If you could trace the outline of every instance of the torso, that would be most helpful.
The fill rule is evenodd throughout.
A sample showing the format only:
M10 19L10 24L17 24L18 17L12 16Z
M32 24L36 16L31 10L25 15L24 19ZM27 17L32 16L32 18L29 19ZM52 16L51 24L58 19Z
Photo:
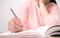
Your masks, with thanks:
M38 7L37 2L36 4L35 0L31 0L31 6L29 5L28 4L29 8L28 6L29 13L29 17L28 18L27 25L26 23L24 28L25 30L28 29L26 30L31 29L35 29L41 26L44 26L43 21L41 17L40 11L40 7ZM46 7L49 13L49 6L51 5L46 5Z

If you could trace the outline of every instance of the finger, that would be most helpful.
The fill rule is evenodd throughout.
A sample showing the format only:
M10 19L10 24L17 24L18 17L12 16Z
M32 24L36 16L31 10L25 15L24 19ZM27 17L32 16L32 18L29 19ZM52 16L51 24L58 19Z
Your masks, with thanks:
M18 27L15 23L15 25L14 25L9 24L8 28L9 26L9 31L11 32L15 32L13 33L18 32L22 31L21 27Z
M16 24L15 25L15 29L19 29L20 30L24 28Z
M14 28L15 32L20 32L24 30L20 28L21 29L16 28L15 30Z
M14 31L17 32L21 32L23 29L23 27L19 27L19 26L15 24L15 26Z
M22 31L23 29L22 24L21 26L20 21L14 18L15 19L11 19L8 23L9 31L13 32L18 31ZM14 22L15 20L16 22ZM16 21L16 20L17 20L18 21Z
M13 21L16 21L21 22L21 20L17 18L14 18Z
M22 21L16 18L13 20L16 24L21 25L22 23L20 22Z
M15 19L11 19L8 23L8 24L13 25L18 24L16 25L21 25L19 20L18 22L17 19L13 18Z
M18 21L17 17L14 21L14 23L15 23L21 27L23 27L23 25L19 19Z
M23 24L17 22L13 22L19 27L23 27Z
M9 22L8 25L8 29L9 31L13 31L14 27L15 24L13 22Z

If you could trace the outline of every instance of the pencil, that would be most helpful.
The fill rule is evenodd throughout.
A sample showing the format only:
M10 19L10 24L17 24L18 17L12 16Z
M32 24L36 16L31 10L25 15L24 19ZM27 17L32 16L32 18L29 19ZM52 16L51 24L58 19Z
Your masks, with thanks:
M11 11L13 15L17 18L18 18L12 8L10 8Z

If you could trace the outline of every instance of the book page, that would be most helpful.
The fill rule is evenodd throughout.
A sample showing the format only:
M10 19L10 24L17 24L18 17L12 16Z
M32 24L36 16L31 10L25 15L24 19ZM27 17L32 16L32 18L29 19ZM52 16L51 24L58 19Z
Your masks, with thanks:
M17 33L9 33L11 32L2 33L0 34L0 38L41 38L45 37L45 33L48 28L52 26L43 26L41 27L40 27L36 30L29 30Z
M42 38L42 35L41 35L35 31L33 30L29 30L27 31L16 33L8 33L10 32L6 33L2 33L0 34L0 38Z
M53 25L48 26L47 24L47 26L43 26L38 28L37 31L39 33L43 36L41 37L45 37L46 32L48 28L52 27Z

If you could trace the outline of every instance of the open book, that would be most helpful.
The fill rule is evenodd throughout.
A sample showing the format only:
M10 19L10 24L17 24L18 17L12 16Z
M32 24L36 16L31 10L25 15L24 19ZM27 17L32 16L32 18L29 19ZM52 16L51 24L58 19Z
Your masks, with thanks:
M56 26L45 26L41 27L36 30L29 30L17 33L9 33L11 32L2 33L0 34L0 38L44 38L42 37L46 38L50 36L50 35L59 34L58 32L60 32L57 30L60 30L60 26L58 25Z

